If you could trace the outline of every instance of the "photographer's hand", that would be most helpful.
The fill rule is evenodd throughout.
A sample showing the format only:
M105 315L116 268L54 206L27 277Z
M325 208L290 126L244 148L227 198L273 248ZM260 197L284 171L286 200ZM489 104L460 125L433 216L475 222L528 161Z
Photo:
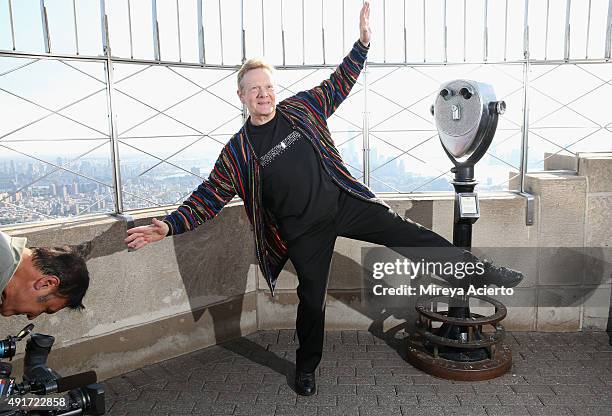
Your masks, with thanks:
M128 236L124 241L130 248L139 249L152 242L156 242L162 240L168 233L169 229L167 224L154 218L151 225L135 227L127 230Z

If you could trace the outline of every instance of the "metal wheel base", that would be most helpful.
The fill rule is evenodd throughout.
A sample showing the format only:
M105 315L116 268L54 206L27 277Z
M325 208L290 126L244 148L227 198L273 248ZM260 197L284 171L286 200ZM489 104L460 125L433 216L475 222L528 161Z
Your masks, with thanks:
M512 356L510 348L504 344L498 345L492 358L483 360L470 362L452 361L441 357L435 358L424 346L418 335L411 335L408 342L407 359L412 365L429 374L446 379L465 381L478 381L487 380L499 377L506 373L512 367Z
M439 296L421 297L415 306L419 315L415 333L409 336L407 358L410 363L421 370L438 377L455 380L472 381L487 380L501 376L512 367L512 355L509 347L502 343L506 332L499 322L506 317L506 306L491 298L482 296L474 297L495 307L495 313L489 316L484 316L471 312L469 306L469 298L451 298ZM439 304L448 304L448 310L439 310ZM434 328L433 322L442 322L441 328ZM491 327L493 332L483 332L483 327Z

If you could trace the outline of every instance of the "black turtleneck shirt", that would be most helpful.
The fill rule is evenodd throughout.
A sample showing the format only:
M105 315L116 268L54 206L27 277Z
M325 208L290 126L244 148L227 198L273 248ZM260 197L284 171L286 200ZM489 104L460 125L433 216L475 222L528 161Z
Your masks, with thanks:
M313 146L301 133L294 129L290 122L277 110L274 118L265 124L256 126L251 123L250 118L247 122L247 134L258 158L261 168L263 206L274 215L279 225L281 234L285 240L289 241L299 236L315 223L335 213L340 190L324 169L319 156Z

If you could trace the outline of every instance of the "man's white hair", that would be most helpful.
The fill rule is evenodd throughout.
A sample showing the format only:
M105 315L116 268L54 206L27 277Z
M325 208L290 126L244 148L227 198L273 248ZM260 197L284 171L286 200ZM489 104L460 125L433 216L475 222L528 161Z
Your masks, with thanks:
M263 68L268 70L272 74L274 74L274 67L262 58L253 58L246 61L242 66L238 72L237 79L237 83L238 89L242 90L243 84L242 86L242 81L246 73L251 70L259 68Z

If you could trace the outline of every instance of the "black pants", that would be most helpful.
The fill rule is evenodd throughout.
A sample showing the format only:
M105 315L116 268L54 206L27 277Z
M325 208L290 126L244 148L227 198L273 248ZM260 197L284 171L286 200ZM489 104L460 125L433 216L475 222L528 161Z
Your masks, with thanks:
M325 219L309 228L306 232L293 240L287 242L290 258L297 272L299 283L297 290L299 301L296 324L296 329L300 345L297 351L296 363L297 371L312 372L316 369L321 359L324 338L325 302L329 271L336 238L340 236L368 242L388 247L407 257L411 255L411 248L426 247L450 247L444 250L432 250L428 261L458 261L464 257L465 252L434 232L400 216L391 210L380 205L358 199L343 191L339 199L338 210Z

